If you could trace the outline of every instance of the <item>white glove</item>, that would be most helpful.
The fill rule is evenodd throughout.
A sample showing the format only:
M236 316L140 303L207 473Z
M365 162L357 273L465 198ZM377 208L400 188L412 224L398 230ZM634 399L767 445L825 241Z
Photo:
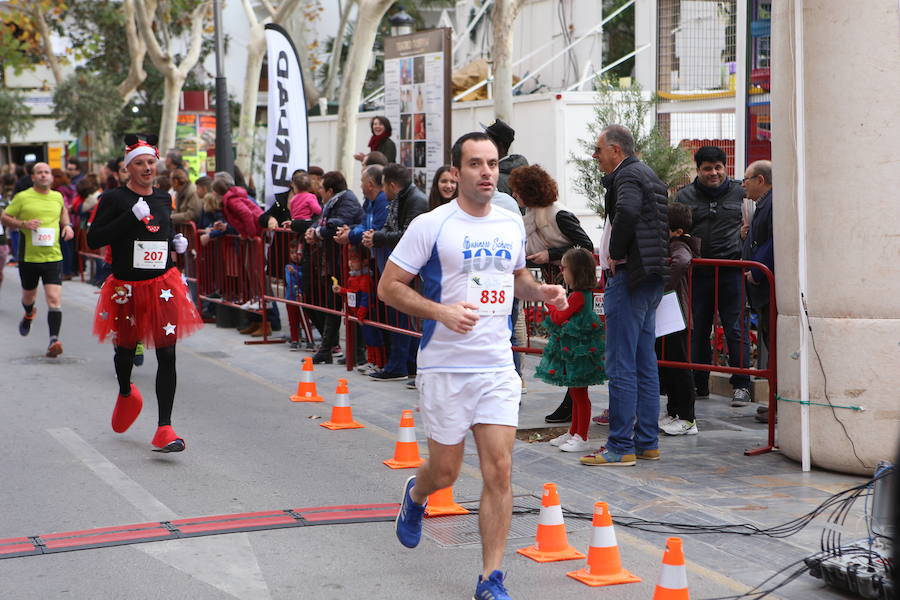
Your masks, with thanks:
M142 196L132 207L132 211L136 218L140 221L142 221L152 214L150 212L149 206Z
M188 241L181 233L177 233L174 237L172 241L176 253L181 254L185 253L188 247Z

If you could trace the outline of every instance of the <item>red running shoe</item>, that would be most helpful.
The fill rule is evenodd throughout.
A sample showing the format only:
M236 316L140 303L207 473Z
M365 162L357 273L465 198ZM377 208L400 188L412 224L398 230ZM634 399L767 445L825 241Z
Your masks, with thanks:
M186 446L183 439L177 436L171 425L158 427L151 444L156 447L153 451L162 453L179 452L184 451Z
M125 396L119 394L116 403L111 419L112 429L117 433L124 433L132 425L139 415L142 409L143 402L141 394L134 384L131 384L129 395Z
M51 343L48 348L46 355L46 357L55 358L64 352L61 344L58 340Z
M592 418L592 422L602 425L609 425L609 410L605 408L601 414Z

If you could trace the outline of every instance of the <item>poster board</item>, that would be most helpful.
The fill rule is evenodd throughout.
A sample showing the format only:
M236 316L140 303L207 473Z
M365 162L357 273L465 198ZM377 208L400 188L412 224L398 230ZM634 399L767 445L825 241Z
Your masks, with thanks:
M427 195L435 172L441 166L450 162L451 135L450 88L451 62L451 32L449 28L440 28L402 36L386 38L384 74L385 88L385 116L390 120L393 132L391 136L397 148L397 162L409 168L414 183Z

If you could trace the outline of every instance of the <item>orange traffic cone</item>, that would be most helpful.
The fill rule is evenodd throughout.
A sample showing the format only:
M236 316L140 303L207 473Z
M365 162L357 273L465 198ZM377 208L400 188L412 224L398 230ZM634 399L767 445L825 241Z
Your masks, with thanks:
M435 491L433 494L428 496L425 513L425 517L432 517L469 514L469 510L461 506L454 501L452 486Z
M584 554L579 552L568 543L560 502L555 483L545 483L540 512L535 545L516 550L517 552L538 562L549 562L585 558Z
M414 426L413 413L411 410L403 410L399 426L398 439L395 445L395 452L393 458L383 461L384 464L393 469L416 468L422 465L425 461L419 455Z
M640 578L635 576L622 568L611 516L606 502L596 502L593 518L593 534L589 549L586 567L577 571L568 572L567 575L590 586L601 586L628 583L641 582Z
M306 357L303 363L300 381L298 382L297 393L291 396L290 400L294 402L324 402L323 398L317 394L315 382L313 376L312 357Z
M689 594L684 556L682 546L682 539L675 537L667 539L665 552L663 556L662 567L659 580L654 593L653 600L689 600Z
M359 428L363 428L364 426L354 421L352 414L352 409L349 403L349 393L346 379L338 379L338 384L336 390L336 400L333 406L330 420L320 424L320 426L333 430Z

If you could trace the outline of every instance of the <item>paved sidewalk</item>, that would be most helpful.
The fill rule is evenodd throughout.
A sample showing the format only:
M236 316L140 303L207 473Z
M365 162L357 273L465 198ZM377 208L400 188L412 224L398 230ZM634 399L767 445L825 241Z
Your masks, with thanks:
M109 345L99 345L89 335L96 288L80 283L64 284L62 340L66 351L53 365L41 357L46 345L45 303L29 338L14 333L21 311L16 269L8 268L0 296L0 358L5 384L1 397L0 450L4 456L0 539L166 519L297 507L398 501L401 483L411 472L385 469L380 460L391 457L401 410L415 407L418 395L400 382L377 382L333 364L316 367L317 386L325 404L291 404L304 352L289 352L284 344L248 346L237 332L208 326L178 346L179 387L174 416L175 428L189 443L185 454L162 456L148 452L156 415L153 387L156 360L151 350L133 378L144 392L145 412L130 431L119 437L108 428L116 388ZM428 522L422 546L412 552L399 547L390 524L378 523L266 531L84 551L48 556L0 560L0 597L245 598L470 598L480 561L474 517L450 517ZM742 450L763 444L766 428L753 420L754 406L732 410L724 397L698 401L700 435L661 439L662 460L619 469L589 468L545 443L516 442L513 476L518 505L533 506L545 482L556 482L564 508L589 513L595 500L607 501L615 516L693 523L753 523L762 527L779 524L808 512L833 493L861 483L861 478L818 471L802 474L798 465L777 453L745 458ZM816 551L824 519L819 519L798 535L782 540L721 534L684 537L692 598L715 598L742 593L786 565ZM533 542L536 518L515 516L505 562L514 599L579 598L644 599L652 597L666 535L616 527L624 566L644 579L643 583L593 590L563 575L584 565L581 561L537 565L513 551ZM564 391L533 380L535 356L525 359L528 394L522 399L521 428L544 427L543 416L556 407ZM328 417L337 379L348 378L354 418L367 428L333 433L317 426ZM455 490L457 501L477 501L480 488L477 457L470 435L463 471ZM806 575L774 596L796 600L843 598ZM592 539L589 521L568 519L569 541L584 552ZM862 537L861 504L846 522L845 541ZM604 386L590 388L595 414L607 404ZM594 425L590 440L599 446L605 428ZM419 427L420 450L427 448Z

